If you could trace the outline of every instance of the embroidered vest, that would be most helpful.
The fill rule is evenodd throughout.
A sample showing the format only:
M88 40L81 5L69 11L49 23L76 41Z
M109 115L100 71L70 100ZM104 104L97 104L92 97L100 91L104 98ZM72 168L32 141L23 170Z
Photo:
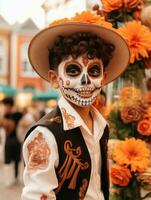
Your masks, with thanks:
M83 200L85 196L86 192L88 188L91 172L91 161L89 153L80 129L81 128L75 128L70 130L64 131L63 128L63 123L61 113L58 106L54 111L46 115L35 124L27 133L26 137L38 126L44 126L48 128L52 133L55 137L58 148L59 158L59 164L56 170L58 181L58 187L54 190L56 194L56 200L64 200L68 199L75 200ZM106 135L108 134L104 134L100 141L100 145L102 157L102 162L101 183L102 189L104 194L105 200L108 200L108 190L109 185L107 173L107 151L106 147L107 145L107 140ZM107 127L105 132L108 132Z

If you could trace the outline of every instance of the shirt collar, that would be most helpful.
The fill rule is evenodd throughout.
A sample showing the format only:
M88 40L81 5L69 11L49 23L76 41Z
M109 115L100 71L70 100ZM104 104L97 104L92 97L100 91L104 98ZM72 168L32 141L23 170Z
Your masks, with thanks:
M101 138L101 137L104 132L104 130L107 124L107 121L105 119L97 109L93 106L91 106L91 113L94 120L94 126L95 130L94 131L94 135L95 139L97 139Z
M64 130L68 130L76 128L82 126L83 126L84 128L85 124L81 117L78 113L64 97L63 96L59 99L58 104L58 105L60 109L62 115L63 121L63 126ZM99 128L100 126L103 131L107 123L106 121L99 112L99 111L92 106L91 107L91 111L93 119L95 118L97 122L98 125L99 123ZM100 125L101 123L101 127Z
M77 112L63 96L59 99L58 104L58 105L60 109L62 116L63 122L63 126L64 130L68 130L78 127L82 125L81 121L81 117L80 116Z

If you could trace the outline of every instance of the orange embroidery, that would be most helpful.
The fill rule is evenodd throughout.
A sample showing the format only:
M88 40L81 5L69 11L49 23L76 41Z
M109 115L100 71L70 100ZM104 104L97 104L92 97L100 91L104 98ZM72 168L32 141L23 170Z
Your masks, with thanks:
M27 146L29 153L29 159L28 166L28 170L43 169L48 165L50 153L50 149L47 143L46 142L45 138L43 137L42 133L38 133L38 136L34 138L34 140L30 142Z
M66 121L66 123L69 129L75 128L74 127L74 125L75 117L67 113L67 110L66 112L65 108L61 108L62 113Z
M47 196L43 194L40 198L40 200L48 200L48 197Z
M82 182L82 186L80 187L79 196L79 200L83 200L85 196L86 188L87 190L88 183L87 179L83 179Z
M57 117L51 118L49 120L45 120L51 122L61 123L61 117L59 116L55 116Z
M65 160L63 164L58 173L59 181L59 185L57 189L56 188L56 193L58 193L63 185L65 181L65 180L70 179L70 182L68 188L71 189L75 189L76 187L77 177L81 168L81 170L86 170L89 166L90 165L86 162L82 161L79 157L80 156L82 152L81 151L81 147L78 146L77 148L72 148L72 142L68 140L64 142L64 149L67 155Z

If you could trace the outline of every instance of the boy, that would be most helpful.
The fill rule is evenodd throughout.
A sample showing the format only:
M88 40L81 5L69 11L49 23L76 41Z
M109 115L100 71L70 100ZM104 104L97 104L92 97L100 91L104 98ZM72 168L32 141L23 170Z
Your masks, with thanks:
M29 130L24 145L23 152L26 166L24 174L24 179L25 185L22 195L22 200L68 200L109 200L109 184L108 177L107 154L108 127L106 121L96 109L91 105L95 100L103 85L108 83L119 76L127 66L129 58L129 54L128 47L120 36L112 31L97 25L87 23L71 22L58 25L54 25L38 33L31 42L29 49L29 58L33 67L40 76L50 82L53 87L60 90L62 95L55 110L42 118L38 123Z

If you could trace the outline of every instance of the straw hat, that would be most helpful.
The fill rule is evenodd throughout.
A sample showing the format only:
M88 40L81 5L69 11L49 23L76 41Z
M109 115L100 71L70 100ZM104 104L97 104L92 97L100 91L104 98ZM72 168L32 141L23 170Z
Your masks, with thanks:
M96 24L79 22L68 22L60 24L57 25L53 25L40 31L32 40L29 46L29 49L28 54L30 62L35 71L44 79L48 81L48 74L49 66L48 53L49 55L48 49L52 48L57 37L61 35L64 36L68 36L76 32L89 32L93 33L102 38L106 41L115 45L115 49L113 55L113 56L105 70L107 73L105 84L106 84L112 81L118 77L126 68L129 62L129 49L124 39L118 34L112 30Z

